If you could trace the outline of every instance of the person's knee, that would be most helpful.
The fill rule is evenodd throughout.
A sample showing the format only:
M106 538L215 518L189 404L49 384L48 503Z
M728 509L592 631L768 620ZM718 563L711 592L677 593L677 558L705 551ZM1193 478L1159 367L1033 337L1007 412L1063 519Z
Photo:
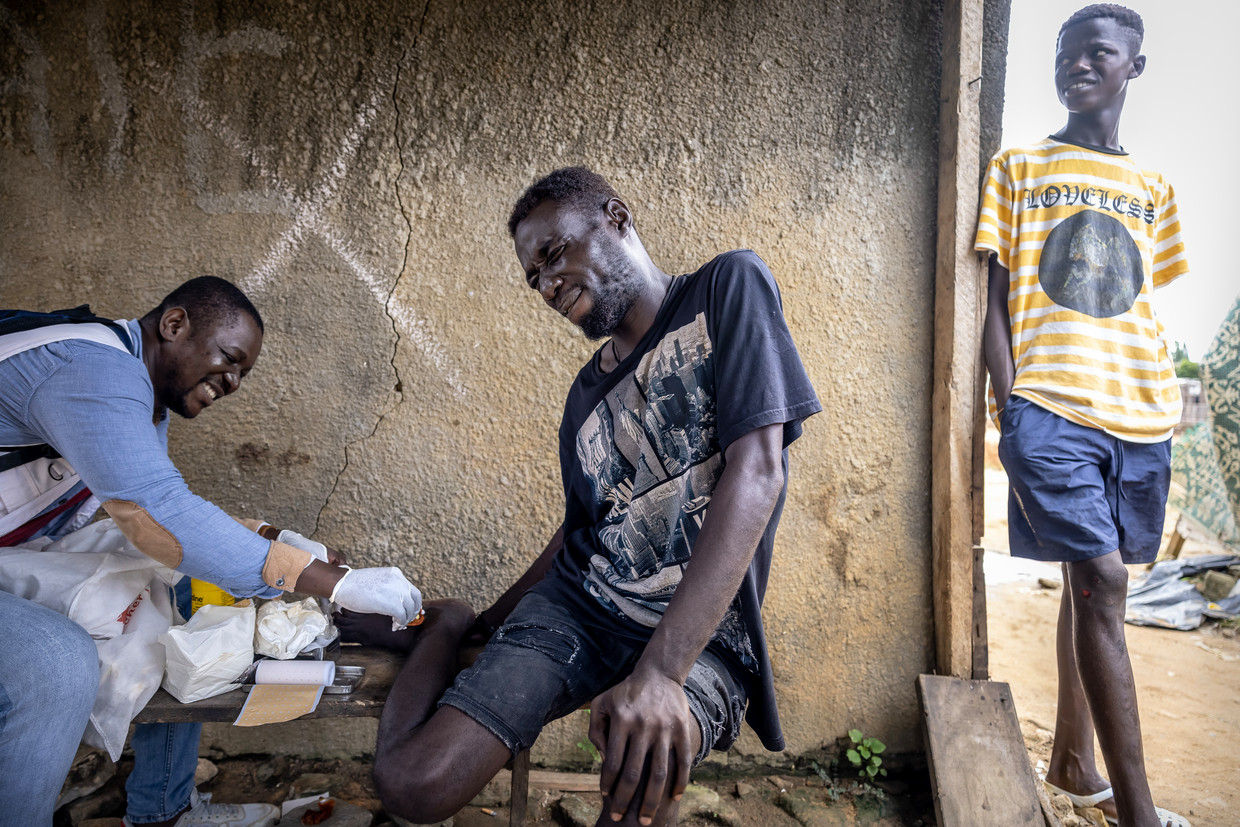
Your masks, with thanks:
M83 709L89 711L93 706L98 689L100 677L97 648L92 638L81 626L66 618L58 617L54 626L46 629L46 644L42 649L46 657L42 665L28 664L24 666L40 676L40 682L49 694L43 698L45 702L64 712Z
M394 761L380 761L377 757L373 770L373 776L378 795L387 812L417 824L428 824L447 820L465 804L457 799L452 768L444 762L429 761L412 773Z
M1104 611L1123 607L1127 594L1128 574L1117 553L1102 557L1070 564L1070 582L1074 609L1081 612Z

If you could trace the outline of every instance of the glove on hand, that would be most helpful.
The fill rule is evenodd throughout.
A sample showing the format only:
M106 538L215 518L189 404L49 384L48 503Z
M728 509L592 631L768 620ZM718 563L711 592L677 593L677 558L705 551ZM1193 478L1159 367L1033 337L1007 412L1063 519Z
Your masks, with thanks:
M323 562L328 562L328 556L326 546L285 528L277 536L277 541L311 553L315 558Z
M397 567L377 567L376 568L350 569L337 583L330 598L331 602L355 612L389 615L393 620L394 626L406 626L413 622L421 610L422 598L420 591L412 585Z

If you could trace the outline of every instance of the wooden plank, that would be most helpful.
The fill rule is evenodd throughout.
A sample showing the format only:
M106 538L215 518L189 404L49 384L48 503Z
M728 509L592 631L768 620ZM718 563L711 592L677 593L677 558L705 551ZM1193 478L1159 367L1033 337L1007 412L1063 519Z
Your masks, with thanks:
M972 675L973 617L974 453L978 374L982 367L980 349L985 284L980 260L972 249L977 210L980 142L980 85L982 70L983 0L949 0L944 3L941 98L939 125L939 171L932 405L931 508L933 594L937 672L962 677Z
M329 659L336 660L339 665L357 665L366 667L366 673L360 686L348 695L323 695L318 707L314 712L297 719L302 720L322 718L375 717L379 716L403 659L401 655L387 650L346 644L341 646L337 654L329 653ZM233 722L249 694L240 688L190 704L182 704L161 688L133 721L137 723L164 722Z
M510 827L524 827L528 802L530 775L530 754L528 748L518 753L513 759L510 789Z
M1041 827L1044 823L1033 771L1025 748L1010 690L1006 683L966 680L942 676L920 675L917 682L922 708L928 759L932 777L937 823L940 827L965 827L969 825L1003 825L1007 827Z
M976 544L973 548L973 595L974 605L973 609L974 627L972 650L972 670L971 679L976 680L986 680L990 677L988 670L988 624L984 567L984 559L985 549Z
M530 769L528 775L528 785L530 789L540 789L564 792L598 792L600 788L600 777L598 773L585 773ZM511 771L504 768L495 777L502 787L504 783L510 783Z

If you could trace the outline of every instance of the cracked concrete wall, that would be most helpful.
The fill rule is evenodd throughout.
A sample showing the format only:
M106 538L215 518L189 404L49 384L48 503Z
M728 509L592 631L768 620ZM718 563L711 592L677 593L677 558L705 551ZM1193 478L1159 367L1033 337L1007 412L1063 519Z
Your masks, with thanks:
M537 176L561 164L587 163L605 174L628 200L653 259L670 272L686 272L722 250L750 246L766 259L781 285L788 321L825 407L792 450L793 475L765 611L790 755L814 751L856 726L907 752L921 744L913 678L932 666L928 473L939 46L939 5L878 0L808 4L787 0L460 3L92 0L0 1L0 306L51 308L90 300L98 313L137 316L183 279L207 272L232 278L251 294L269 326L262 357L241 392L194 422L172 424L172 454L193 488L236 514L266 517L348 551L356 564L400 564L431 597L455 595L485 607L540 550L562 514L555 436L563 395L592 347L525 287L504 227L511 201ZM570 760L584 728L574 724L540 745L544 761ZM756 739L746 734L733 757L765 761ZM209 737L220 749L235 737L224 728Z

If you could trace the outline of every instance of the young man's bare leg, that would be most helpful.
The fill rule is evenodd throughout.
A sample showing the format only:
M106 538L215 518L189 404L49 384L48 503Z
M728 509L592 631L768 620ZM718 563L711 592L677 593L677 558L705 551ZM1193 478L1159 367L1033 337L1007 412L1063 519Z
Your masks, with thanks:
M1122 564L1119 551L1096 558L1064 565L1069 575L1064 589L1071 591L1075 652L1078 672L1114 791L1119 821L1123 827L1155 827L1158 823L1146 777L1135 686L1125 640L1124 619L1127 585L1127 571Z
M497 737L469 717L452 707L437 708L439 699L455 679L459 644L475 617L469 606L457 601L437 601L426 604L427 617L389 695L380 720L373 777L386 810L420 824L441 821L461 809L511 758L508 748Z
M1047 781L1059 788L1080 795L1091 795L1111 786L1098 769L1095 756L1093 723L1077 666L1073 640L1074 622L1072 607L1072 590L1069 584L1068 565L1063 564L1064 585L1056 633L1056 651L1058 682L1058 693L1053 748L1046 776ZM1107 816L1114 818L1116 814L1114 799L1109 799L1097 805Z

